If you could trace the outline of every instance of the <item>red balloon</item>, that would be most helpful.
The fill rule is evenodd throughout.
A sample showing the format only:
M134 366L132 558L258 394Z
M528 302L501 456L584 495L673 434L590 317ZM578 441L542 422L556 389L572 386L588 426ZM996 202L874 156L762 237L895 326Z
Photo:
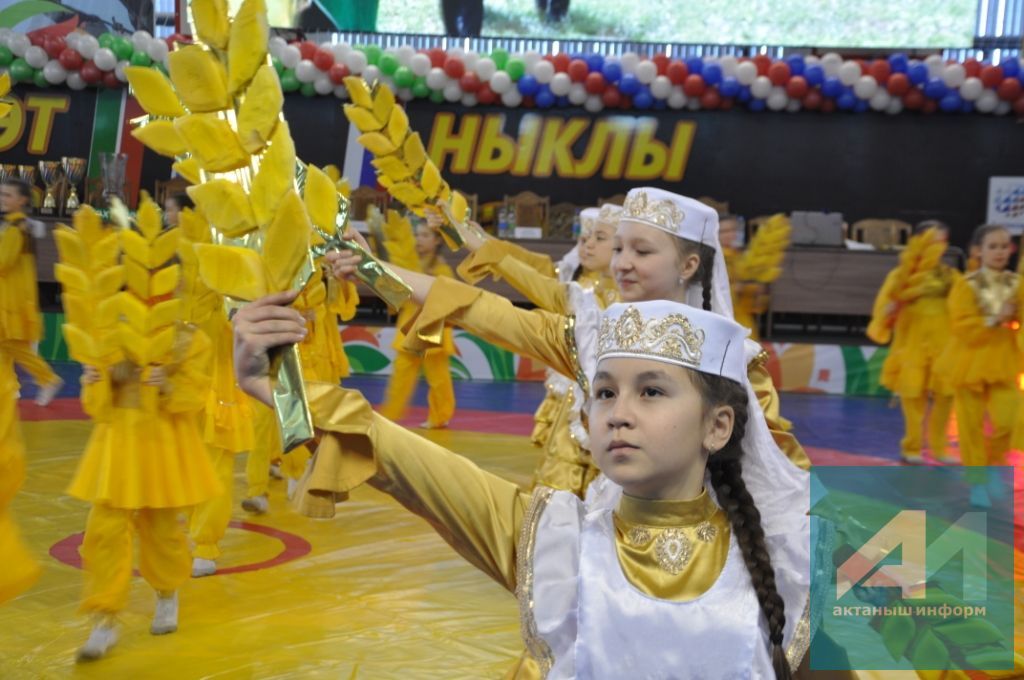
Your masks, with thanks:
M935 112L938 108L938 102L935 100L930 98L926 98L921 108L922 113L927 114L931 114Z
M178 33L174 33L166 38L165 41L169 50L173 51L175 43L186 44L191 44L191 37Z
M973 57L966 60L963 65L966 73L966 77L979 77L982 69L981 64Z
M491 89L488 83L482 83L475 93L479 104L488 105L495 103L497 96Z
M1003 81L1004 77L1002 67L989 65L981 69L980 77L986 88L995 88Z
M318 49L312 59L315 66L322 71L328 71L334 63L334 56L332 52L326 49Z
M58 58L59 61L64 68L69 71L74 71L79 69L83 66L84 61L80 53L73 49L66 47L60 54Z
M344 78L350 74L349 70L346 65L339 63L335 63L329 68L328 73L331 80L335 85L342 85Z
M734 105L734 98L723 98L720 103L718 108L723 111L727 111L732 109Z
M707 89L700 97L700 103L702 108L709 109L714 109L718 108L722 100L716 88L712 87Z
M463 74L459 80L460 87L465 92L476 93L481 85L479 77L475 72L470 71Z
M563 52L554 56L552 61L555 67L556 72L568 72L569 67L571 60L569 55Z
M833 113L836 109L836 104L834 99L828 98L823 98L821 102L820 111L826 113Z
M1004 79L997 89L997 93L1000 98L1005 101L1015 101L1021 94L1023 89L1020 81L1015 77L1009 77Z
M1013 105L1013 111L1019 116L1024 116L1024 95L1015 101Z
M887 59L874 59L868 67L868 75L871 75L881 85L886 84L891 74L891 66Z
M632 108L632 99L630 96L622 95L619 104L619 108L623 110L628 110Z
M862 75L867 75L868 71L868 66L864 59L856 59L855 62L859 65Z
M679 60L672 60L667 67L665 76L666 75L674 85L681 85L685 80L688 74L688 68L685 63Z
M780 86L784 85L789 81L791 74L790 68L788 64L782 61L771 64L767 74L773 85Z
M522 97L521 106L523 107L530 108L534 108L535 104L534 97L530 95L527 95Z
M85 62L81 67L79 73L82 78L86 83L93 84L100 82L103 77L103 72L95 65L93 61L90 60Z
M692 97L700 97L704 92L706 87L703 79L700 75L692 74L687 76L683 84L683 90L686 95Z
M115 72L109 71L105 72L102 79L104 86L110 89L116 89L122 86L122 82L117 78Z
M445 51L439 48L432 48L428 53L433 68L443 68L447 57Z
M443 69L450 78L459 79L465 74L465 66L460 58L452 56L447 58L444 63Z
M313 60L319 48L316 43L307 40L300 43L298 46L302 59Z
M659 75L667 75L667 71L670 61L666 54L660 53L651 58L657 67L657 71Z
M753 60L753 62L757 68L758 75L767 75L772 64L771 58L766 55L758 55Z
M925 102L925 97L923 91L917 88L914 88L905 93L903 97L904 108L911 110L916 110L921 109Z
M602 94L605 90L607 86L605 79L602 73L598 72L592 72L587 75L584 83L586 91L591 94Z
M612 86L606 88L602 95L602 100L606 108L613 108L619 106L621 99L621 95L617 87Z
M907 93L910 89L911 84L907 75L903 73L894 73L889 78L887 84L888 91L891 95L898 96L902 96Z
M572 59L568 66L567 72L573 82L583 82L587 77L589 70L586 61L579 59Z
M802 97L802 108L809 110L817 110L822 107L823 101L823 97L819 90L815 89L811 89Z
M808 91L809 86L806 80L803 76L798 75L792 77L786 85L786 91L788 95L793 98L802 98Z
M53 36L48 38L44 41L43 48L51 59L57 59L61 53L67 46L63 37Z

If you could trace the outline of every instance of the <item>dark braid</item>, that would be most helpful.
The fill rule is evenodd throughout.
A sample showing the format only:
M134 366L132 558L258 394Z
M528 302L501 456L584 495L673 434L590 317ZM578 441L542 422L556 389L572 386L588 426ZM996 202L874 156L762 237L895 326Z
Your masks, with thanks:
M718 502L727 515L749 573L762 612L768 624L771 660L777 680L791 680L792 674L783 646L783 633L786 621L784 601L777 591L774 571L766 544L760 514L742 476L743 439L748 418L748 402L745 388L736 382L720 377L694 371L691 375L702 397L706 409L726 404L734 410L734 426L729 442L719 451L711 455L708 461L710 477Z
M702 308L706 311L712 311L712 275L714 266L715 248L687 239L678 238L674 240L680 262L694 253L698 256L700 263L693 277L694 280L699 281L702 288Z

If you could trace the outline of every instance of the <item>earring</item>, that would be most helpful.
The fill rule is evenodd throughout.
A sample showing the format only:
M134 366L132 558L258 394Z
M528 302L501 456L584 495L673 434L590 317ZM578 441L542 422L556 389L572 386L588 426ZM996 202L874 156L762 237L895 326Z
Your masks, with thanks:
M679 285L685 285L686 281L686 279L682 276L680 276L678 280Z

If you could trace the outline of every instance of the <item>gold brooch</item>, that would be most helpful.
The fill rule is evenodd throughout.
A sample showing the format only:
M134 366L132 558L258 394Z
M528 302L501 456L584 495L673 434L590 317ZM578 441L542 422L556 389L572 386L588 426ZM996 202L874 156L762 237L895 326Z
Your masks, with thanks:
M655 555L660 567L667 572L673 575L678 574L688 563L692 555L692 546L690 541L680 529L670 528L660 534L655 543Z
M696 527L696 533L699 540L708 543L713 542L717 535L717 529L712 524L705 520Z
M635 546L641 546L647 543L651 540L651 536L650 532L646 527L637 526L630 529L628 533L628 540Z
M631 304L614 322L608 317L603 318L598 334L598 358L610 353L640 356L656 356L696 368L700 367L705 334L703 330L694 326L687 316L677 313L658 318L645 319L639 310Z
M685 212L669 199L650 199L645 191L631 192L624 203L622 217L635 219L647 222L674 233L678 231L680 224L685 220Z

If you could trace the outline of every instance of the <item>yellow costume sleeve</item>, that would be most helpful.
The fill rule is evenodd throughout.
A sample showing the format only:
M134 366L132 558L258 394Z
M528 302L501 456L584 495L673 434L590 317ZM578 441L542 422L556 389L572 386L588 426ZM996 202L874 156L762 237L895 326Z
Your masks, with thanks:
M443 331L446 321L458 326L502 348L538 360L566 376L575 376L577 363L574 357L575 349L571 331L571 318L542 310L524 310L516 308L506 298L486 292L455 280L442 277L435 280L419 314L406 329L405 349L416 353L441 345Z
M496 280L506 279L510 285L525 296L537 307L558 314L565 314L567 310L565 291L561 283L554 277L542 273L523 260L513 255L509 243L498 240L489 240L479 249L466 258L458 267L459 274L467 283L474 284L489 274Z
M212 360L211 342L203 332L198 330L193 333L183 359L174 369L169 371L160 406L171 412L188 412L201 410L205 404L208 390L210 389L212 380Z
M0 274L4 273L15 266L23 252L25 243L25 235L21 229L15 226L8 226L0 231Z
M998 326L993 327L987 325L986 318L977 304L974 290L966 278L960 277L955 282L951 290L948 302L948 306L952 333L959 338L970 347L980 347L997 341L999 330Z
M392 496L408 509L426 520L462 557L510 590L515 588L515 545L529 499L515 484L483 471L470 461L389 421L373 411L359 392L313 382L307 388L316 427L324 432L299 503L300 511L318 516L318 506L332 510L335 501L344 499L351 490L364 483Z
M763 353L748 364L748 378L762 410L768 427L773 439L789 460L795 465L804 470L810 469L811 461L795 436L791 434L792 424L781 416L781 407L779 397L765 364L767 356Z
M339 316L342 321L348 321L354 318L360 298L355 284L351 280L340 281L332 277L327 277L327 284L328 295L327 297L329 310Z
M80 402L85 413L95 422L109 422L113 403L113 387L110 369L99 369L102 377L98 382L90 384L82 383L80 393Z
M557 273L555 265L549 256L533 252L523 247L509 241L502 241L505 245L506 254L522 262L541 275L551 278L557 278Z
M893 289L897 280L898 269L894 269L887 276L875 299L872 312L872 317L868 325L866 334L869 339L879 344L888 344L892 339L892 324L885 308L893 301Z

